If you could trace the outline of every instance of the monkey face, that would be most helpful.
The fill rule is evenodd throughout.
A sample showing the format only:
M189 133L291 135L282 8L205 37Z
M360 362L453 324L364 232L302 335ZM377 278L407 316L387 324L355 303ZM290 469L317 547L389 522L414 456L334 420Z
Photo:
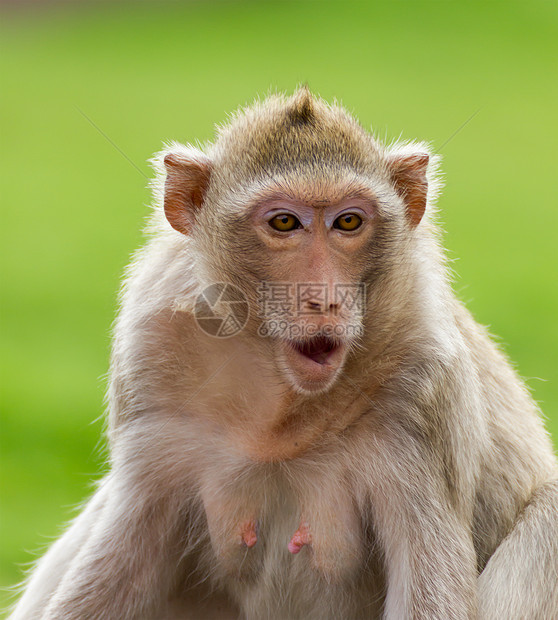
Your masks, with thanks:
M366 260L367 248L372 239L375 221L375 198L367 188L344 187L310 188L306 183L304 192L285 191L275 184L250 202L246 217L237 222L232 251L236 258L231 279L238 282L240 273L254 275L253 281L243 280L247 295L253 299L252 315L258 319L259 325L252 324L258 336L269 339L274 360L279 370L298 392L320 392L330 387L341 370L347 357L356 346L362 331L362 317L364 313Z

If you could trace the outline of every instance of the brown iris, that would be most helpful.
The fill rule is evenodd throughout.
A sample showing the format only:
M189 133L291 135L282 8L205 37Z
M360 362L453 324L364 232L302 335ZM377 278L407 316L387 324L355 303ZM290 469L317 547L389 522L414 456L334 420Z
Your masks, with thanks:
M302 227L299 221L294 215L287 213L283 213L275 216L269 221L269 225L277 231L286 232Z
M361 226L362 222L361 217L354 213L347 213L338 217L333 223L333 227L345 231L351 231L355 230Z

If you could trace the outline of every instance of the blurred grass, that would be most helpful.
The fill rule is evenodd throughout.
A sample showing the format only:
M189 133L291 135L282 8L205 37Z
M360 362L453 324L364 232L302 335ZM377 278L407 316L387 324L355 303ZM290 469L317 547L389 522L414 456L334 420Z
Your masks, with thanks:
M171 3L5 10L0 28L2 217L0 255L2 263L1 480L0 585L14 584L20 577L19 567L59 532L75 505L88 494L89 480L103 469L102 414L111 325L120 275L130 253L142 242L140 232L150 199L146 179L84 118L83 113L149 177L146 161L164 140L196 141L212 138L213 125L236 107L272 89L291 91L301 81L328 99L339 98L381 137L424 138L442 150L447 187L440 202L447 242L457 275L456 288L480 322L489 325L526 378L548 419L548 427L558 439L558 300L556 246L557 225L555 151L558 136L556 62L558 5L551 2L336 2L285 2ZM479 113L448 142L448 138L478 109Z

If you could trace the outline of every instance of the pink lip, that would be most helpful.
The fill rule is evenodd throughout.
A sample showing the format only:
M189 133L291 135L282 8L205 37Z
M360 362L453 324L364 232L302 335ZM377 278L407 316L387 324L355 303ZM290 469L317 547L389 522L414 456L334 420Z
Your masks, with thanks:
M321 391L330 385L342 365L345 358L346 348L341 342L327 336L319 335L308 339L300 340L284 341L284 359L288 368L288 374L296 387L305 391Z

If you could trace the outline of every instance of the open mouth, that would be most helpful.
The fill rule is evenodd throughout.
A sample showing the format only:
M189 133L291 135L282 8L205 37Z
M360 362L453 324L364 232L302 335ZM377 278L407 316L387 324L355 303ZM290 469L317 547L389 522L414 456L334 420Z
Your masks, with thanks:
M339 347L338 343L330 337L320 335L304 341L296 341L292 343L293 348L299 353L316 363L321 365L325 365Z
M310 337L295 339L285 339L281 341L281 349L282 366L287 377L296 389L305 392L316 392L328 389L342 368L348 349L347 345L340 339L320 332Z

